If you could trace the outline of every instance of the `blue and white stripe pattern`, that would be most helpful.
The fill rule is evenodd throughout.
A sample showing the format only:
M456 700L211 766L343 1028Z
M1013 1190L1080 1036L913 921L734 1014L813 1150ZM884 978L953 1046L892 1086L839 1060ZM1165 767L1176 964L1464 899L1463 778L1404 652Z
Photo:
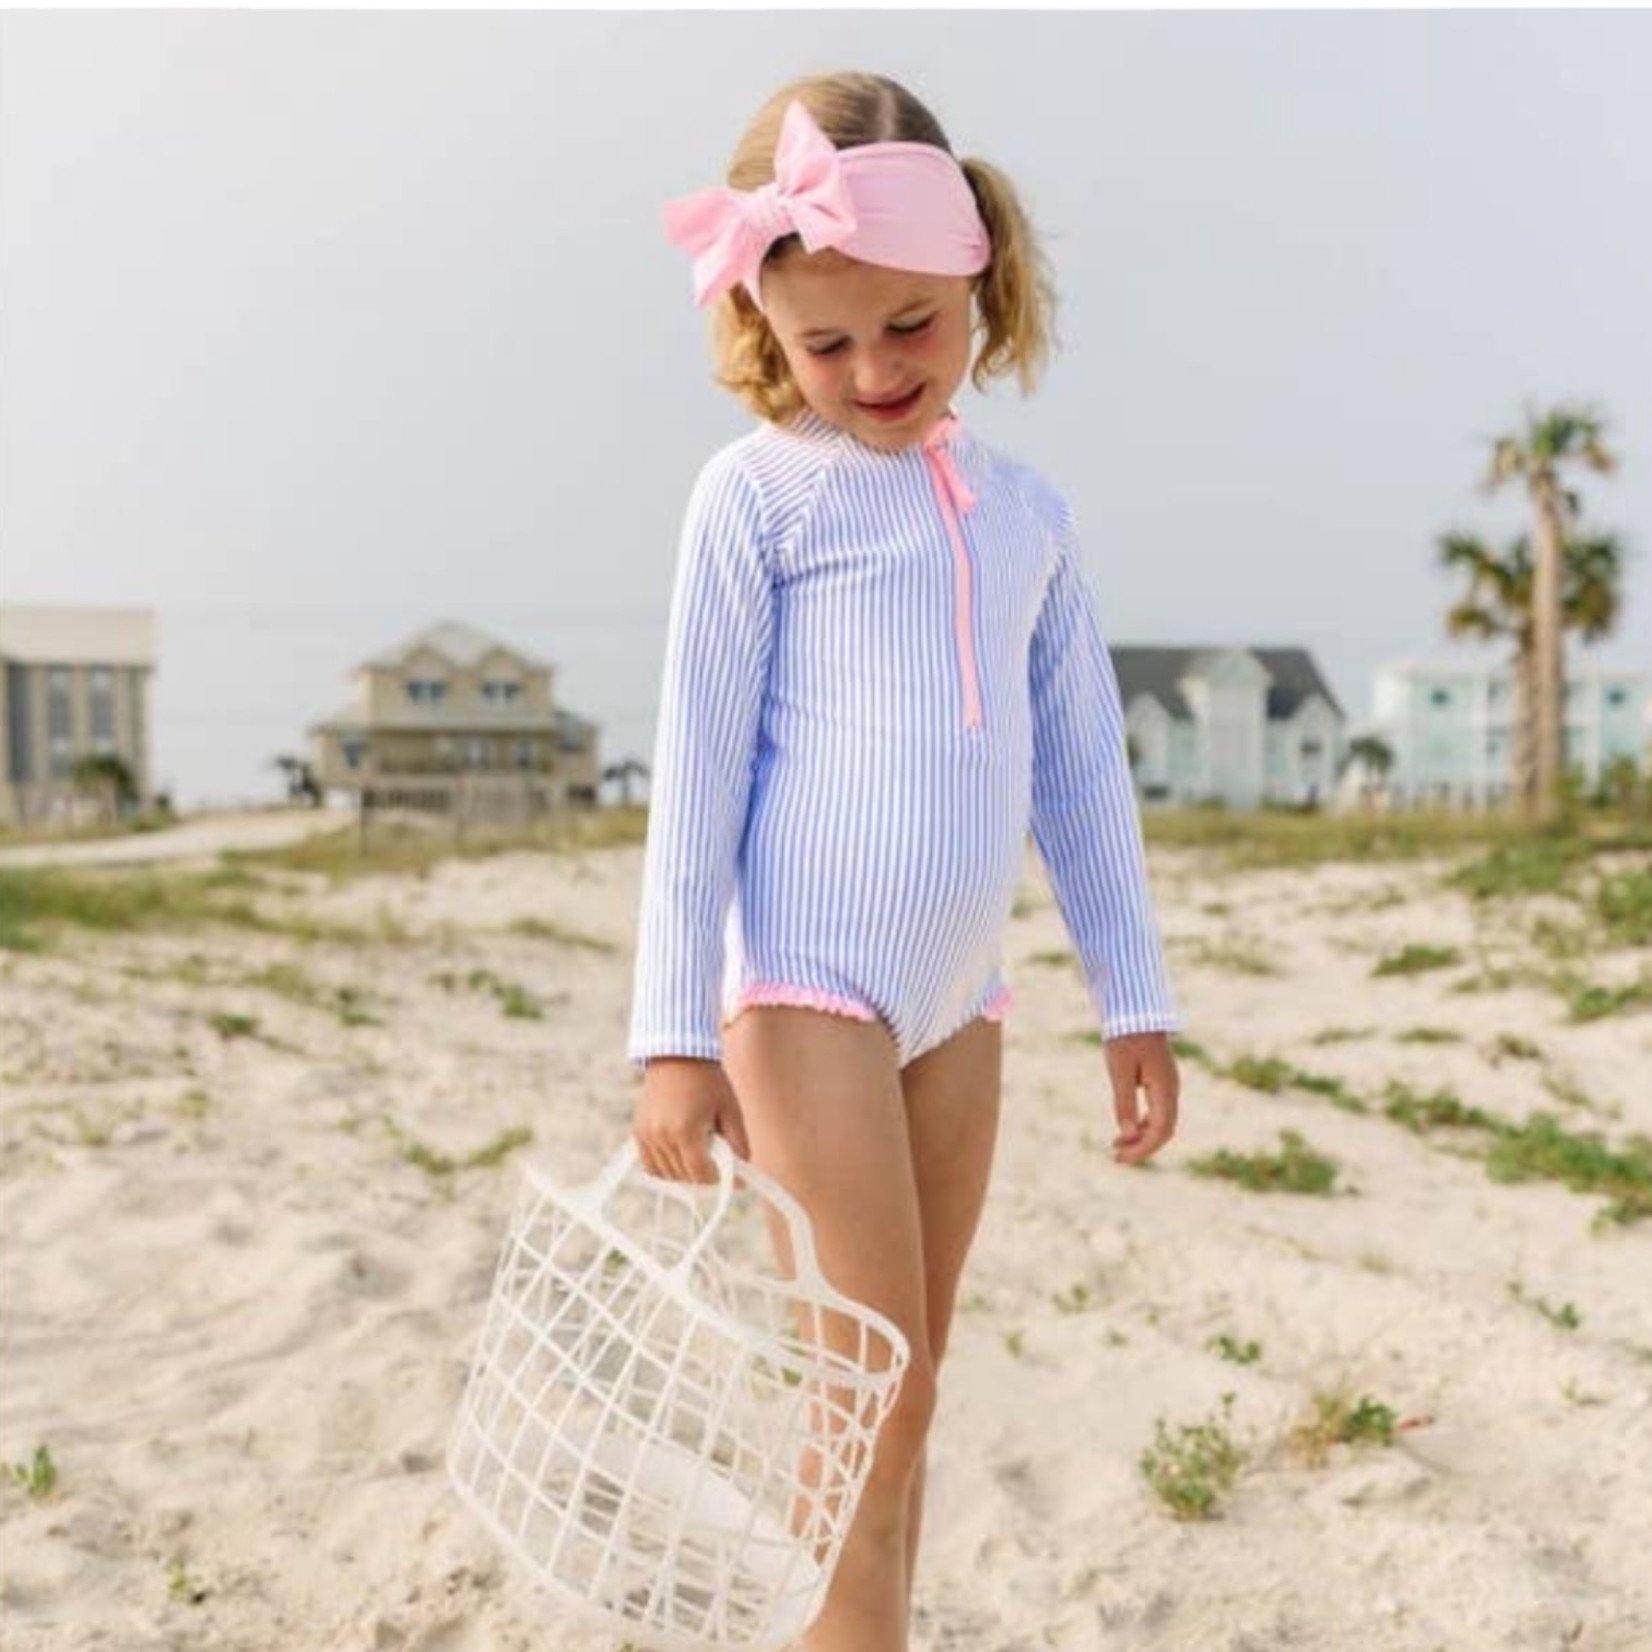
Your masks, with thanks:
M959 568L923 451L873 449L807 409L786 426L765 423L713 454L697 477L686 512L673 591L651 785L628 1057L634 1064L662 1054L721 1059L723 1020L754 983L784 984L816 997L865 1004L889 1024L902 1066L949 1036L1003 994L1002 942L1031 830L1082 964L1104 1036L1178 1027L1151 902L1116 679L1081 567L1070 509L1049 482L960 429L950 451L976 503L961 519L968 568ZM967 613L980 721L967 720L966 654L957 627Z

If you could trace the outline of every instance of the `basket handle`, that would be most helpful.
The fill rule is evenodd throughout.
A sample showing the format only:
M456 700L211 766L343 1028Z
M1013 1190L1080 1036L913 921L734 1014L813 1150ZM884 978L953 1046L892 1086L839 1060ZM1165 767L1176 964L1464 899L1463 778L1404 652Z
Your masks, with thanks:
M834 1290L820 1268L810 1221L801 1205L787 1189L748 1160L738 1160L738 1175L781 1212L790 1233L796 1277L801 1281ZM716 1208L684 1255L668 1271L674 1274L686 1273L714 1235L730 1203L737 1160L729 1143L721 1133L712 1132L708 1147L718 1171L719 1188ZM594 1215L599 1214L616 1187L633 1169L652 1180L661 1180L642 1170L635 1138L629 1134L601 1171L589 1182L564 1194Z
M676 1179L656 1177L642 1168L639 1151L634 1136L629 1135L594 1178L577 1188L564 1190L563 1197L591 1217L600 1219L604 1206L625 1176L633 1171L650 1181L663 1182L676 1190L685 1185L698 1186L705 1184L680 1182ZM718 1190L715 1208L683 1255L664 1272L671 1278L687 1273L715 1233L728 1209L733 1190L732 1151L722 1136L714 1132L708 1145L718 1170Z

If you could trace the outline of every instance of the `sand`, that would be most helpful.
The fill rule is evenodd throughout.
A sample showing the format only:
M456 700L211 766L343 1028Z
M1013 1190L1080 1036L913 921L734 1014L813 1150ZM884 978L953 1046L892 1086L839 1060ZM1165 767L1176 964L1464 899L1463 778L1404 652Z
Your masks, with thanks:
M1549 1181L1495 1183L1462 1138L1419 1137L1381 1115L1384 1084L1441 1087L1513 1124L1541 1108L1614 1139L1652 1128L1652 1014L1642 1008L1580 1023L1541 985L1451 993L1487 959L1536 958L1522 932L1541 903L1483 913L1439 883L1444 862L1227 874L1205 853L1154 849L1152 875L1187 1033L1179 1135L1143 1169L1111 1160L1112 1107L1089 1008L1050 894L1032 855L1010 941L1004 1125L987 1208L963 1284L930 1452L930 1493L912 1642L915 1651L1506 1652L1645 1652L1652 1647L1652 1222L1592 1231L1605 1199ZM21 1465L45 1441L59 1478L48 1498L0 1489L0 1636L9 1649L617 1652L618 1640L568 1630L505 1560L447 1485L441 1459L524 1154L572 1181L596 1170L627 1132L635 1080L623 1057L640 849L513 854L337 887L286 874L257 899L385 939L307 939L226 929L67 939L43 954L0 955L4 1334L0 1458ZM1223 1394L1245 1464L1212 1520L1175 1520L1138 1465L1156 1430L1216 1419ZM1189 1169L1205 1153L1277 1146L1287 1127L1339 1162L1332 1197L1253 1192ZM1286 1432L1338 1383L1391 1408L1394 1443L1335 1443L1317 1465L1286 1449ZM1366 1113L1295 1086L1269 1095L1224 1072L1244 1053L1340 1077ZM409 1142L460 1158L519 1126L534 1140L498 1165L438 1173L406 1156ZM1422 942L1464 948L1463 963L1413 976L1373 977L1380 956ZM1593 960L1599 979L1627 979L1652 961L1646 947ZM1260 1343L1251 1363L1220 1357L1213 1337ZM534 996L538 1019L503 1012L513 985ZM525 917L555 922L574 939L511 931ZM1415 1027L1446 1028L1452 1042L1402 1042Z

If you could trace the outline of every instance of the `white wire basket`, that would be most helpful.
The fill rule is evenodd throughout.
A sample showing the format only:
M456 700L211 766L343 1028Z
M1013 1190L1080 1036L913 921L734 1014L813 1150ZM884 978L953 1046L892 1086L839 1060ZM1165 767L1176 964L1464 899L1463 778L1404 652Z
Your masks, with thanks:
M569 1617L655 1652L774 1651L793 1645L819 1612L911 1350L902 1331L882 1314L837 1292L820 1272L807 1215L787 1191L712 1136L717 1185L659 1179L643 1170L630 1138L588 1185L565 1189L527 1162L445 1460L452 1484L506 1550L555 1596ZM792 1278L778 1276L728 1220L737 1181L760 1198L776 1252L790 1258Z

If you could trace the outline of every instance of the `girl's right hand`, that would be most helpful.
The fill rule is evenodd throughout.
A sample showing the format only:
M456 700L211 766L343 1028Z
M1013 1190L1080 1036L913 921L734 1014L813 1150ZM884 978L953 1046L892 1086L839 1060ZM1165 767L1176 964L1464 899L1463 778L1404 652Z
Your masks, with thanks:
M706 1059L661 1056L648 1060L633 1118L633 1133L643 1170L662 1179L715 1183L719 1176L709 1150L709 1136L715 1132L725 1136L737 1157L750 1159L740 1107L721 1063Z

